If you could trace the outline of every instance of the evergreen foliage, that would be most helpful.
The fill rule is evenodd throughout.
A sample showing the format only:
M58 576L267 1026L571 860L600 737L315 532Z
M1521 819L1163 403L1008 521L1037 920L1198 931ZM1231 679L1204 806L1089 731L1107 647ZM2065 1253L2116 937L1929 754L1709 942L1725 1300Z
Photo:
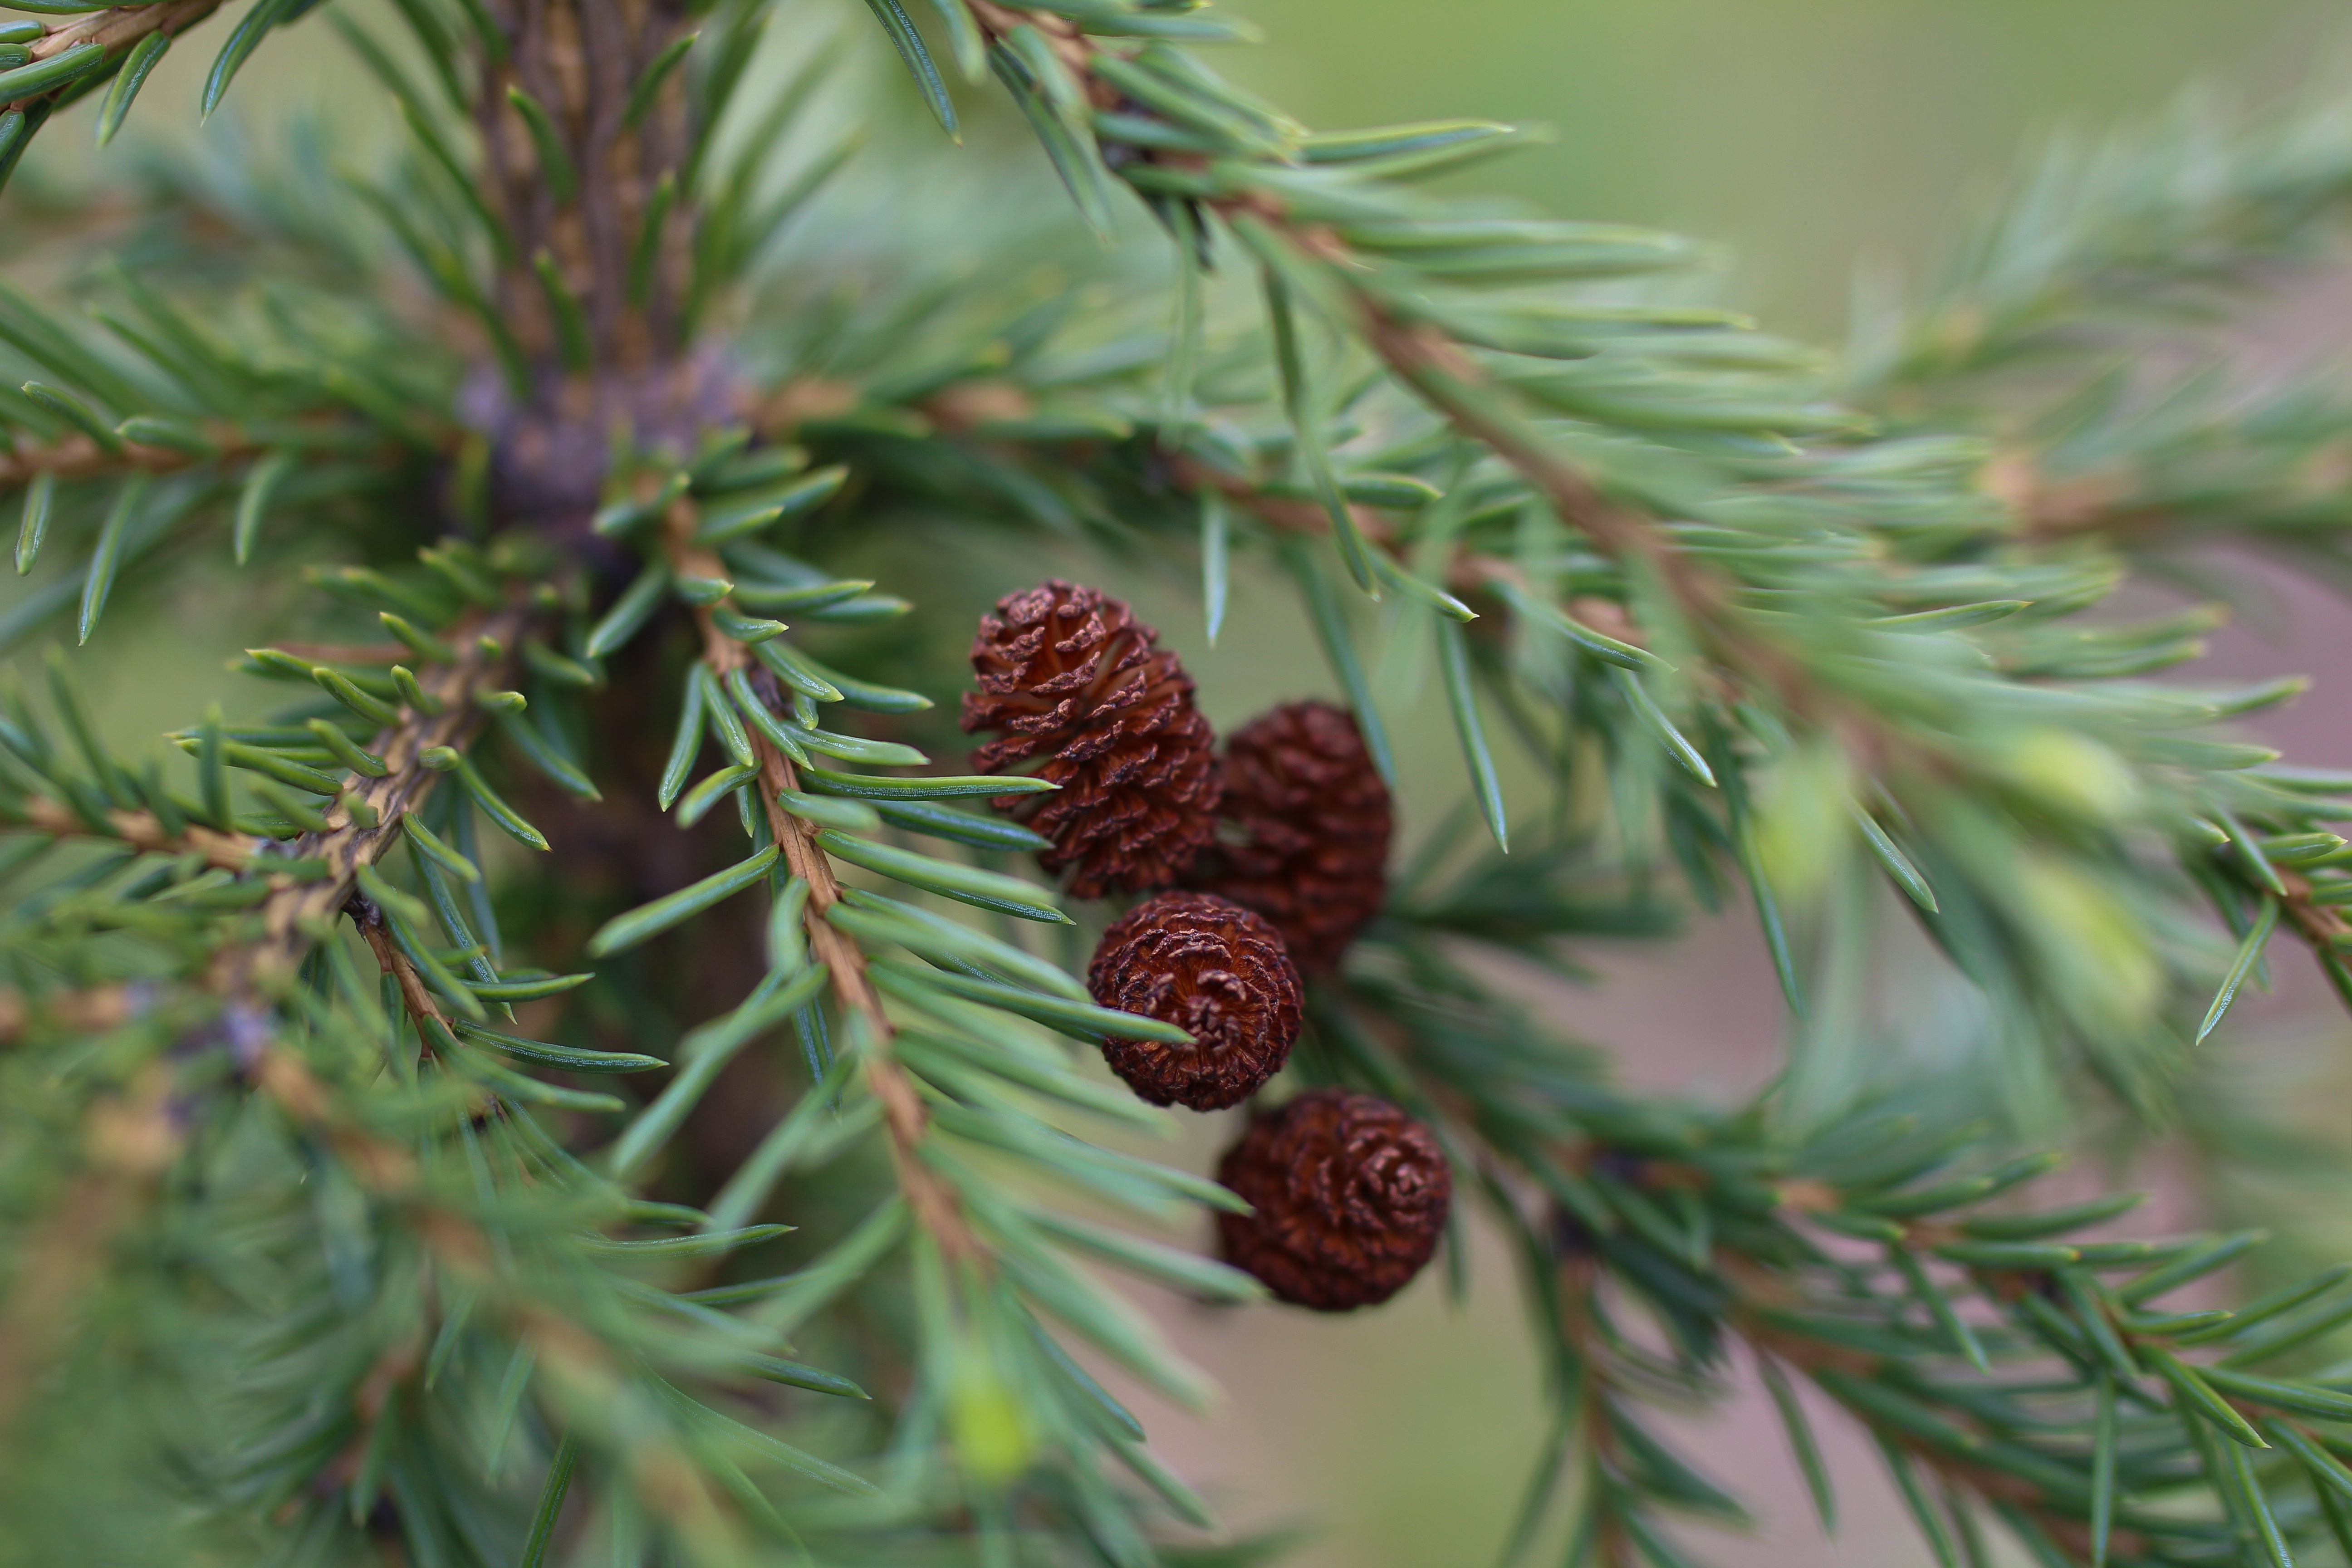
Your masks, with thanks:
M104 202L32 186L26 152L82 96L108 142L183 34L212 48L205 115L310 0L260 0L226 26L210 0L15 0L0 32L0 234L39 289L0 285L0 497L22 518L0 647L91 644L205 553L285 584L240 669L285 688L266 714L197 713L144 758L102 745L65 651L25 654L0 724L0 1557L26 1563L1234 1563L1251 1561L1073 1350L1181 1403L1208 1391L1097 1268L1244 1304L1259 1281L1102 1216L1207 1234L1227 1190L1118 1145L1169 1122L1089 1063L1101 1038L1182 1034L1096 1005L1075 974L1118 904L1073 900L1033 875L1037 834L977 804L1034 785L936 769L969 626L955 563L1015 548L1073 575L1197 552L1212 637L1238 572L1288 580L1381 773L1411 744L1459 746L1470 806L1423 843L1339 968L1306 978L1307 1030L1281 1081L1378 1093L1433 1130L1460 1197L1501 1229L1519 1259L1553 1412L1512 1552L1564 1530L1571 1563L1673 1568L1703 1554L1682 1523L1747 1516L1655 1423L1760 1371L1828 1521L1836 1498L1794 1388L1807 1383L1874 1438L1938 1562L1985 1563L2003 1535L2037 1563L2273 1564L2352 1554L2352 1378L2318 1353L2352 1314L2340 1268L2227 1310L2176 1299L2252 1248L2254 1234L2116 1239L2132 1197L2037 1197L2070 1108L2168 1126L2205 1037L2266 965L2312 962L2352 1004L2352 777L2292 767L2232 728L2301 689L2149 679L2199 655L2213 612L2126 613L2116 591L2226 538L2334 574L2347 568L2344 398L2322 380L2247 398L2211 366L2250 292L2340 240L2352 144L2336 112L2240 132L2188 114L2145 140L2054 154L1916 303L1885 303L1839 360L1647 286L1705 258L1672 235L1541 217L1423 184L1525 140L1480 121L1317 133L1224 82L1190 51L1248 30L1186 0L866 0L934 119L1008 93L1105 251L1079 261L1113 288L1024 293L1030 236L950 276L919 214L885 213L888 254L804 244L792 225L849 155L822 54L789 84L751 71L769 0L398 0L399 37L326 16L397 103L405 140L373 174L165 161ZM1755 1103L1724 1110L1637 1095L1498 991L1483 952L1571 970L1577 937L1669 938L1679 909L1748 904L1772 951L1798 1045ZM1861 1020L1873 929L1897 905L1926 932L1982 1041L1969 1093L1927 1079ZM1452 721L1411 734L1375 688L1423 670ZM798 1225L812 1241L782 1273L759 1250Z

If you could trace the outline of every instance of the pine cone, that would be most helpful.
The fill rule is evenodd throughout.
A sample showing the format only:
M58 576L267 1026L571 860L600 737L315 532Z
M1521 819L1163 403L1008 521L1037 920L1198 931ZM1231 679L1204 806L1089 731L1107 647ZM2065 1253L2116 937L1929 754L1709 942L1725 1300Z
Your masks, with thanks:
M1055 843L1039 860L1052 875L1075 867L1069 888L1074 896L1095 899L1112 889L1141 891L1172 885L1213 837L1219 788L1211 728L1192 702L1193 686L1172 652L1156 648L1156 631L1136 620L1127 604L1055 579L1028 592L1005 596L982 621L971 655L981 689L963 698L962 729L1004 731L974 752L974 766L990 773L1042 756L1034 773L1063 786L1055 794L999 797L993 803Z
M1432 1132L1395 1106L1373 1096L1318 1088L1257 1119L1220 1163L1219 1181L1255 1206L1253 1215L1218 1215L1225 1259L1263 1281L1279 1300L1318 1310L1341 1311L1385 1301L1401 1290L1430 1261L1446 1221L1452 1194L1449 1167Z
M1351 713L1326 702L1301 701L1276 708L1253 721L1227 742L1220 814L1245 835L1239 842L1223 841L1197 861L1186 885L1218 893L1273 921L1303 973L1335 970L1350 941L1379 911L1385 895L1385 867L1393 826L1389 796Z
M1208 1111L1235 1105L1255 1090L1284 1066L1302 1025L1302 1000L1297 974L1273 927L1259 917L1218 897L1175 891L1156 896L1125 915L1107 931L1088 969L1088 988L1098 1004L1178 1025L1195 1037L1192 1047L1123 1038L1106 1039L1104 1052L1110 1068L1147 1102Z

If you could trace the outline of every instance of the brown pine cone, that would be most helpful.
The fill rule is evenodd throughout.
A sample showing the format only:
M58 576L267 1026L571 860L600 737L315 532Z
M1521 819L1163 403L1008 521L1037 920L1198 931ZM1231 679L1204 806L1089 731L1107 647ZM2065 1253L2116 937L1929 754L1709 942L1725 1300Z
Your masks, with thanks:
M1430 1131L1385 1100L1333 1089L1318 1088L1255 1120L1220 1163L1219 1181L1255 1206L1253 1215L1218 1215L1225 1260L1261 1279L1279 1300L1323 1311L1341 1311L1385 1301L1404 1288L1431 1259L1447 1219L1452 1190L1449 1165Z
M1007 595L982 620L971 655L981 690L963 696L961 728L1004 731L974 752L974 766L992 773L1042 756L1034 774L1063 786L1055 794L998 797L993 803L1055 843L1039 860L1051 875L1076 868L1068 889L1078 898L1097 898L1112 889L1140 891L1172 885L1213 837L1219 788L1212 730L1192 701L1193 686L1171 651L1156 648L1156 631L1136 620L1128 605L1094 590L1055 579L1029 592Z
M1119 1038L1106 1039L1103 1051L1110 1068L1149 1104L1181 1104L1202 1112L1229 1107L1245 1099L1283 1067L1302 1026L1300 982L1276 931L1263 919L1223 899L1198 893L1171 892L1150 899L1108 928L1088 968L1088 988L1097 1004L1173 1024L1194 1036L1192 1046Z
M1267 917L1282 934L1294 960L1304 973L1336 969L1349 942L1379 911L1385 895L1385 868L1392 829L1390 798L1351 713L1328 703L1310 700L1286 704L1260 716L1229 739L1224 760L1222 816L1244 834L1240 841L1223 840L1195 864L1186 884L1216 893Z

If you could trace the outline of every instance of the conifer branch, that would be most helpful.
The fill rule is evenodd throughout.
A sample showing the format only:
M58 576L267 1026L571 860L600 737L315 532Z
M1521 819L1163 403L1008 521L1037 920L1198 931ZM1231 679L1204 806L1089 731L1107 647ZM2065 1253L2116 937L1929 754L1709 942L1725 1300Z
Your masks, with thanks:
M183 449L148 446L126 440L117 451L109 451L89 437L77 435L43 446L0 447L0 487L16 487L46 474L61 480L90 479L134 472L161 475L179 471L217 458ZM218 446L217 458L233 460L254 457L261 448L226 431L206 432Z
M2230 1263L2258 1237L2191 1237L2144 1243L2081 1237L2134 1205L2127 1193L2044 1212L2002 1200L2053 1168L2054 1158L1970 1159L1965 1130L1922 1138L1916 1118L1871 1113L1773 1147L1754 1139L1754 1112L1667 1107L1557 1078L1557 1057L1505 1010L1463 1010L1462 981L1420 939L1398 933L1381 964L1344 978L1330 1045L1348 1075L1425 1109L1479 1157L1491 1210L1554 1283L1537 1289L1538 1327L1553 1348L1564 1407L1575 1413L1586 1479L1573 1531L1601 1552L1614 1532L1642 1538L1661 1510L1737 1518L1737 1504L1646 1428L1640 1405L1717 1396L1725 1338L1743 1340L1760 1359L1800 1369L1904 1466L1921 1465L2053 1562L2088 1562L2102 1530L2113 1561L2190 1562L2253 1529L2308 1530L2276 1475L2251 1492L2228 1479L2226 1444L2254 1446L2277 1425L2352 1408L2326 1375L2249 1377L2243 1371L2345 1321L2342 1268L2273 1294L2240 1311L2166 1312L2159 1298ZM1942 1510L1897 1472L1930 1538L1975 1527L1965 1512ZM2092 1405L2115 1397L2126 1405L2126 1441L2095 1437ZM2172 1508L2167 1496L2202 1479L2215 1489L2219 1516ZM1643 1310L1665 1336L1671 1362L1625 1329L1624 1310ZM1524 1545L1558 1479L1540 1470L1516 1539ZM1810 1434L1790 1432L1825 1511L1831 1505Z
M540 611L527 604L463 617L452 630L460 656L455 664L425 669L418 683L438 706L430 713L404 706L397 721L375 735L372 749L387 769L381 778L352 777L346 792L363 805L360 816L341 799L328 811L326 829L304 833L292 842L292 858L319 862L325 870L314 879L288 885L258 910L263 936L257 943L224 953L216 967L216 984L227 995L270 990L290 976L305 948L327 931L356 890L358 874L401 841L403 817L420 807L441 778L427 753L463 752L486 719L477 696L504 686L520 646Z
M105 67L118 66L135 46L152 36L174 37L212 16L221 0L159 0L153 4L123 5L96 10L57 25L28 47L32 63L38 64L94 45L102 52L100 60L60 85L18 98L0 100L0 112L47 111L81 95L111 74ZM0 146L0 180L13 162L14 147ZM0 90L7 86L5 77L0 77Z
M1376 271L1370 259L1349 247L1331 223L1297 218L1279 196L1261 188L1229 195L1205 194L1193 200L1237 230L1256 229L1322 275L1328 293L1346 301L1350 327L1392 373L1462 433L1509 463L1559 516L1610 558L1645 565L1668 590L1694 636L1706 646L1728 689L1752 681L1771 689L1791 713L1811 715L1884 766L1891 746L1867 714L1825 692L1786 654L1742 626L1726 581L1665 540L1653 517L1611 497L1507 406L1507 396L1477 365L1465 347L1432 321L1405 321L1388 300L1360 281ZM1097 68L1112 50L1065 16L984 0L963 0L982 33L998 47L1008 47L1015 29L1033 29L1082 85L1087 100L1101 110L1128 104L1128 95ZM1131 164L1206 168L1205 157L1132 145L1123 149ZM1309 522L1306 510L1285 507L1268 517L1280 524ZM1325 502L1318 531L1330 528L1332 502ZM1468 571L1475 581L1487 574L1474 563Z
M499 1247L476 1217L426 1188L415 1153L383 1136L289 1050L274 1043L264 1047L249 1076L261 1091L334 1152L371 1195L391 1204L431 1260L460 1286L487 1299L522 1350L544 1364L561 1404L585 1411L610 1405L630 1378L625 1347L609 1342L610 1324L598 1324L563 1300L515 1295L499 1263ZM737 1522L706 1467L670 1436L635 1433L615 1457L615 1470L646 1508L674 1524L708 1563L740 1561L745 1548ZM447 1023L399 950L384 937L381 916L370 908L354 910L354 922L399 988L431 1058L436 1022L446 1037ZM413 1398L422 1368L422 1344L413 1340L389 1347L357 1388L355 1402L363 1431L383 1417L396 1388ZM487 1118L508 1120L515 1110L499 1096L476 1090L470 1097Z
M920 1151L929 1120L916 1089L890 1051L895 1031L868 977L865 953L856 941L825 917L841 898L840 884L811 824L783 810L780 793L799 788L793 763L765 735L754 730L749 737L756 760L757 795L767 828L791 871L810 888L803 923L811 952L828 970L833 986L866 1026L861 1061L866 1085L882 1108L899 1186L919 1222L951 1259L971 1259L981 1255L953 1188L925 1163ZM678 576L724 579L724 563L693 539L699 511L689 500L673 501L663 521L670 565ZM707 670L720 680L752 665L744 644L721 633L708 605L694 609Z
M231 991L289 974L305 946L352 896L362 867L373 863L399 839L401 818L418 808L441 778L427 752L462 752L486 718L477 696L501 687L535 613L527 605L458 620L457 664L425 669L418 683L440 706L435 713L403 709L400 721L377 734L373 751L383 760L384 778L352 778L351 791L375 818L373 826L363 826L342 801L331 807L326 828L294 838L294 858L324 862L325 877L291 887L260 906L264 941L232 958L225 977Z
M2053 351L2053 384L2302 253L2352 187L2339 134L2206 158L2200 140L2047 188L1958 279L1835 381L1829 364L1706 309L1601 301L1585 281L1633 278L1693 254L1685 241L1413 192L1410 183L1514 138L1486 122L1311 133L1175 45L1243 31L1199 7L945 1L919 28L896 0L871 8L942 125L954 104L933 35L976 81L991 67L1100 233L1123 182L1176 241L1175 331L1111 336L1086 288L1040 300L862 234L796 253L727 342L711 326L837 165L841 138L768 177L824 65L713 140L768 16L762 0L690 16L672 0L402 0L415 51L344 29L400 103L409 155L363 198L447 309L475 331L454 354L384 328L382 236L308 176L195 178L136 208L205 266L153 265L93 301L99 335L0 292L0 491L24 489L19 569L47 563L0 633L16 638L78 598L87 637L127 564L192 510L228 528L236 555L360 552L317 584L365 613L253 653L301 694L265 721L217 718L171 740L197 756L201 805L116 758L65 677L51 729L0 694L0 1513L115 1518L113 1485L170 1520L172 1559L392 1549L409 1561L538 1563L591 1510L615 1562L1090 1555L1122 1564L1211 1516L1143 1447L1143 1426L1064 1352L1070 1334L1181 1401L1199 1379L1086 1269L1104 1263L1200 1297L1334 1303L1402 1287L1441 1242L1444 1193L1474 1184L1517 1247L1551 1363L1552 1449L1526 1521L1571 1489L1571 1553L1608 1568L1682 1561L1659 1521L1741 1517L1647 1407L1720 1394L1739 1347L1801 1373L1878 1440L1925 1533L1948 1561L2002 1521L2042 1561L2273 1563L2341 1524L2330 1449L2352 1394L2248 1369L2352 1321L2334 1275L2233 1313L2159 1310L2242 1243L2112 1241L2126 1199L2039 1212L1998 1142L1874 1109L1903 1052L1823 1052L1811 1030L1771 1096L1732 1113L1616 1089L1460 961L1465 950L1564 966L1586 933L1650 941L1745 887L1794 1007L1842 1019L1859 987L1816 954L1869 951L1874 876L1915 910L2000 1044L2000 1080L1901 1085L1940 1106L2095 1081L2151 1121L2282 924L2309 944L2351 1005L2352 779L2281 766L2215 728L2293 693L2141 679L2195 655L2205 612L2143 623L2079 616L2135 561L2229 533L2336 566L2340 399L2299 388L2252 409L2169 392L2073 426L2026 389L1969 436L2000 371ZM1111 558L1197 539L1213 637L1235 550L1273 547L1354 709L1297 704L1229 738L1227 822L1278 868L1105 857L1058 892L918 838L1059 863L1066 827L1150 830L1239 857L1203 797L1213 743L1170 647L1054 759L1164 775L1172 826L1050 778L905 773L948 628L881 630L911 608L834 547L916 513L959 572L992 524L1093 541ZM1255 1121L1214 1182L1087 1142L1061 1111L1156 1126L1129 1047L1204 1046L1192 1025L1118 1011L1013 929L952 918L972 907L1038 923L1111 888L1177 881L1265 898L1249 1068L1312 1088ZM1370 1098L1407 1184L1438 1207L1373 1215L1379 1266L1280 1284L1254 1173L1287 1180L1325 1157L1257 1141L1258 1129ZM0 175L50 110L109 79L103 136L197 0L2 33L31 112L0 113ZM1433 657L1492 855L1441 833L1391 867L1388 746L1373 693ZM471 769L494 712L502 742L569 798L561 849L520 872L474 844L489 821L528 845L544 838ZM848 1378L781 1359L806 1328L881 1393L825 1439L892 1492L769 1430L799 1412L743 1379L862 1396ZM802 1217L787 1183L886 1139L823 1179L866 1208L788 1274L705 1271ZM1243 1271L1060 1212L1096 1200L1164 1218L1219 1209ZM1264 331L1231 340L1209 315L1202 272L1236 258L1265 283ZM209 279L265 257L305 268L265 321L216 308ZM1552 799L1513 811L1486 721L1507 719ZM1087 679L1083 634L1023 679L1021 722ZM739 808L750 848L698 875L706 842L630 807L649 795L683 828ZM213 68L207 112L265 34L303 9L247 13ZM172 1449L190 1411L206 1419L168 1499L123 1456ZM1171 984L1129 933L1108 967L1122 1006ZM391 565L378 552L446 506L466 535ZM675 709L662 638L683 602L699 637ZM758 984L726 900L766 886ZM809 1058L771 1095L779 1064L742 1053L788 1021ZM1340 566L1388 615L1377 668ZM1129 612L1095 590L1052 584L1048 613ZM636 1104L599 1076L676 1068ZM1184 929L1225 945L1244 927L1222 913Z

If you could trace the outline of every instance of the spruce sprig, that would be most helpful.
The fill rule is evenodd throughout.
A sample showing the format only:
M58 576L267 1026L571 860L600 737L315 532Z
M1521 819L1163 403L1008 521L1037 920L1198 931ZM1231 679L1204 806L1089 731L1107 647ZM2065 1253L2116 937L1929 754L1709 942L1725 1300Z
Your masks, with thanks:
M2243 1239L2085 1239L2124 1200L2036 1210L2016 1133L2056 1103L2112 1098L2153 1121L2284 926L2352 1003L2341 777L2287 767L2228 728L2297 690L2147 682L2199 653L2213 616L2087 616L2182 536L2235 536L2333 561L2338 401L2303 386L2249 405L2190 381L2158 399L2116 390L2108 359L2324 239L2344 181L2340 140L2307 127L2061 162L1848 371L1720 310L1597 299L1701 254L1678 237L1433 197L1414 183L1522 139L1486 121L1319 135L1219 79L1181 47L1247 36L1204 10L942 0L950 70L895 4L875 15L946 128L957 75L1011 93L1092 228L1120 234L1125 188L1172 241L1171 287L1098 258L1122 303L1007 288L1012 264L846 296L796 217L855 169L820 59L781 92L742 91L767 7L558 5L583 68L558 65L547 7L414 0L397 47L335 20L400 109L409 143L372 175L160 176L140 208L143 241L188 263L98 275L86 323L54 300L0 294L0 494L22 506L8 647L69 616L86 643L204 550L315 591L239 665L295 698L256 721L210 712L167 738L172 767L117 755L61 663L0 716L0 1490L27 1552L281 1560L544 1561L593 1541L623 1562L1054 1554L1175 1561L1214 1517L1067 1344L1180 1401L1205 1388L1094 1265L1222 1301L1260 1297L1248 1276L1073 1209L1163 1224L1236 1202L1217 1184L1071 1130L1163 1121L1078 1066L1105 1030L1170 1031L1089 1004L1060 938L1095 918L1004 863L1037 836L951 803L1035 785L934 769L958 590L948 582L978 539L1202 552L1213 628L1236 571L1288 576L1382 770L1412 741L1388 683L1432 676L1496 854L1433 834L1341 973L1314 981L1296 1076L1383 1094L1425 1121L1521 1258L1556 1413L1517 1542L1529 1544L1566 1488L1577 1562L1684 1562L1665 1516L1746 1517L1646 1412L1717 1394L1738 1348L1765 1369L1825 1516L1835 1494L1788 1383L1802 1377L1873 1435L1939 1559L1979 1561L1989 1520L2042 1562L2280 1563L2346 1517L2338 1379L2272 1373L2344 1321L2332 1274L2237 1309L2164 1311L2166 1293L2236 1258ZM1799 1050L1772 1093L1730 1112L1634 1094L1503 1001L1465 947L1562 966L1575 937L1664 938L1685 900L1751 902L1798 1023ZM1991 1131L1919 1121L1832 1037L1853 982L1837 961L1895 899L1913 915L2007 1047ZM110 140L160 51L212 8L172 0L0 28L0 180L58 109L101 88ZM221 38L203 111L303 6L263 1ZM785 1240L776 1212L814 1233L783 1272L735 1258ZM742 1103L748 1150L713 1132ZM1392 635L1359 647L1368 599Z

